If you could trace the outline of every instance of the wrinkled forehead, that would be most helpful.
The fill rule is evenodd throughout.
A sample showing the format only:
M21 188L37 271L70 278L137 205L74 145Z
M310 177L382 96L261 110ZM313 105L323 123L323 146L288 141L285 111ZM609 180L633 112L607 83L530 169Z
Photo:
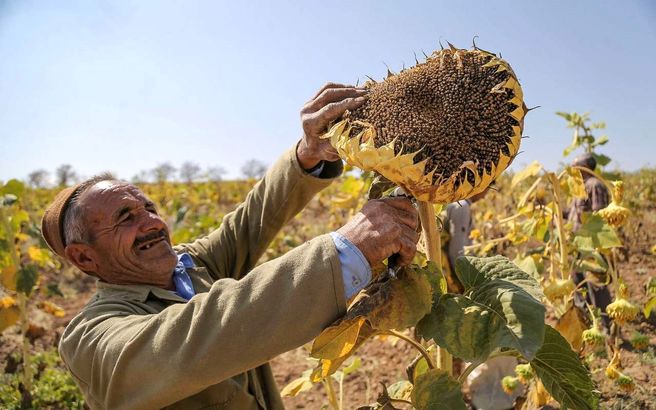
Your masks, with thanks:
M119 181L101 181L90 188L84 193L80 199L86 212L100 216L110 216L119 209L126 206L135 206L151 202L144 193L137 187L128 183Z

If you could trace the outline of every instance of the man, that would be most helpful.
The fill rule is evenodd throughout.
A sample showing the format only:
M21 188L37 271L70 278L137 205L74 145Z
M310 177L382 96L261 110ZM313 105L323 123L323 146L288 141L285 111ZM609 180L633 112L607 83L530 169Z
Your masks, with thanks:
M596 168L596 161L593 155L588 152L579 156L573 161L572 166L582 168L581 174L584 180L584 184L587 198L583 199L574 199L568 211L567 219L575 233L580 227L582 222L582 216L584 212L593 212L605 208L610 203L609 193L604 183L591 173L585 170L594 171ZM610 326L610 320L606 313L606 308L611 302L610 292L605 284L606 278L602 277L600 278L593 274L588 274L589 280L587 283L587 300L593 305L599 308L601 312L602 323L608 330ZM586 277L585 272L574 272L574 281L577 285L583 281ZM578 306L585 309L584 302L584 298L578 293L576 293L575 301Z
M581 174L584 180L584 184L587 198L583 199L574 199L568 213L568 222L572 223L573 230L576 231L581 225L581 217L584 212L593 212L605 208L610 203L609 193L603 182L599 180L596 176L584 170L594 171L596 167L596 161L593 155L588 152L579 156L573 161L572 166L582 168Z
M398 252L401 264L409 264L416 250L418 216L409 199L397 198L371 201L337 232L319 236L281 257L255 267L256 263L282 226L297 214L317 192L329 185L342 171L342 163L328 142L319 138L330 122L365 102L366 90L328 83L304 107L300 114L304 135L295 148L281 157L236 210L226 216L218 229L193 243L171 246L168 228L149 199L136 187L103 175L61 192L44 214L43 234L51 248L83 271L99 278L96 295L66 328L60 342L60 353L92 408L117 409L179 408L282 409L283 405L267 360L310 341L345 312L347 301L371 280L371 266Z

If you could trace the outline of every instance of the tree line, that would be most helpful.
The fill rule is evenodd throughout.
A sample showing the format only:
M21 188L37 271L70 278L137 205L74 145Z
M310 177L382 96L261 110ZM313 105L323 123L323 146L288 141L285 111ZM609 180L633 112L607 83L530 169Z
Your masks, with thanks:
M131 183L149 183L180 182L189 183L205 181L220 182L227 173L226 169L220 166L215 166L204 169L199 165L191 161L185 161L179 168L168 162L164 162L149 170L142 170L130 178ZM38 169L28 174L26 181L29 185L35 188L46 188L54 186L68 186L85 179L79 175L71 164L63 164L56 168L51 179L51 173L44 169ZM257 159L249 159L240 167L241 176L246 179L259 179L263 177L268 165Z

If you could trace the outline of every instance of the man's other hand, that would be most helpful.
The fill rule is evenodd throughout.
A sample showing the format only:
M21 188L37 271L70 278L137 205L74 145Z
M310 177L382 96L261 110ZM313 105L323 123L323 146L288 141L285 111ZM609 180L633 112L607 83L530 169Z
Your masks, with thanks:
M418 224L418 213L410 200L406 198L385 198L377 200L372 200L365 204L361 210L353 218L337 231L359 248L369 263L373 268L387 258L396 253L400 254L399 262L402 266L410 264L416 252L416 247L419 237L417 232Z
M347 110L352 110L362 105L366 99L367 89L359 88L341 84L327 83L316 94L312 99L305 104L301 111L301 121L304 134L302 141L298 144L297 155L301 167L305 169L311 169L323 160L332 162L338 160L339 156L328 140L319 138L327 131L328 124L340 117Z

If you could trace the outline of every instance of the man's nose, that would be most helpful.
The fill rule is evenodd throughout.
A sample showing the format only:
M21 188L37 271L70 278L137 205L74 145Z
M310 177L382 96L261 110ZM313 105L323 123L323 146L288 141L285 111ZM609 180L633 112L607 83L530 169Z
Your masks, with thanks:
M160 216L154 213L145 210L140 213L140 223L139 229L143 232L147 232L155 230L159 231L166 228L166 224Z

